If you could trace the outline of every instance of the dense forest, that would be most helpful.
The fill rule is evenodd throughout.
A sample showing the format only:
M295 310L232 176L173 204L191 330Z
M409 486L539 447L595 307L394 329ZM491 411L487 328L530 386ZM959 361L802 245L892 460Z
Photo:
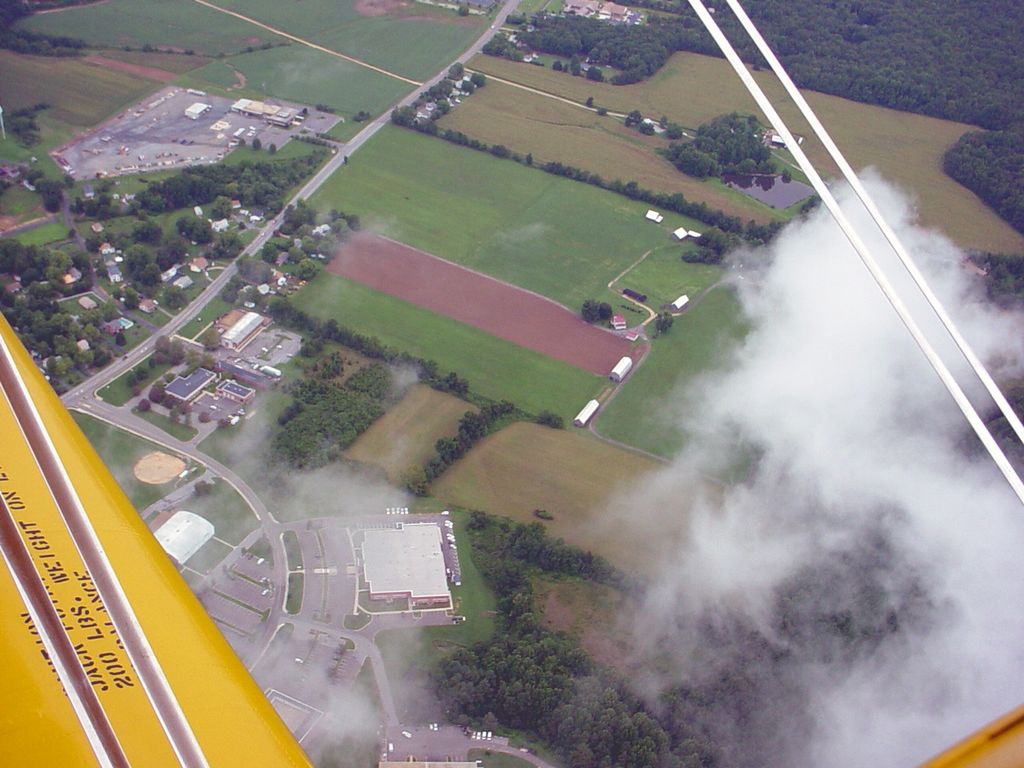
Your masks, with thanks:
M963 136L944 156L944 169L948 175L974 192L1018 231L1024 232L1024 122L1014 128L1006 130L970 133Z
M475 562L499 598L500 630L491 640L457 652L442 663L435 677L437 692L455 722L495 722L539 736L570 765L666 768L756 767L793 765L800 760L801 739L815 729L807 689L815 678L813 671L826 662L837 676L859 659L905 642L909 634L933 621L935 608L922 588L916 567L898 563L883 525L868 530L797 572L777 588L762 628L723 609L677 614L678 634L694 640L704 672L682 683L664 683L660 695L647 699L638 697L627 680L590 661L572 636L546 629L538 616L530 578L540 573L593 580L635 593L639 589L604 561L546 536L541 524L523 525L473 512L469 526ZM655 644L658 669L693 668L693 656L674 641L675 632Z

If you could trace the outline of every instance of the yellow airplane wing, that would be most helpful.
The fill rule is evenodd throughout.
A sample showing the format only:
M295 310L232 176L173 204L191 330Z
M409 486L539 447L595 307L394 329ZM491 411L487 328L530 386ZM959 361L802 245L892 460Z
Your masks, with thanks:
M942 754L926 763L923 768L1021 768L1024 764L1024 706L1021 706L958 743Z
M309 766L308 759L202 607L32 361L6 321L0 317L0 584L0 604L4 612L0 643L4 697L0 710L0 766Z

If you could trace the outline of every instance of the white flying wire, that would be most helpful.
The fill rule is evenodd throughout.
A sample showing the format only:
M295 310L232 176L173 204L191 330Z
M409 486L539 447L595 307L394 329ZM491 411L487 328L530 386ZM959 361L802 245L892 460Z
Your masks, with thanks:
M757 104L783 139L824 204L851 244L897 314L998 467L1020 501L1024 505L1024 485L959 385L923 333L910 313L823 181L769 100L753 78L701 0L688 1Z
M791 79L779 60L737 0L726 1L771 67L796 105L839 168L850 185L870 214L944 327L1009 423L1020 441L1024 444L1024 426L1019 418L983 364L963 337L930 287L896 234L884 218L858 177Z

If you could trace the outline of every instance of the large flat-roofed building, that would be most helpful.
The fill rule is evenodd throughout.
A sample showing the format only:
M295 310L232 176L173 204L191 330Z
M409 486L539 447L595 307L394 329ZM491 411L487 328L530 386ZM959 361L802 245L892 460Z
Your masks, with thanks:
M215 391L217 395L234 401L244 405L250 402L255 397L255 389L251 388L230 380L225 380L220 383Z
M165 394L183 403L192 402L206 386L217 378L217 374L204 368L198 368L186 377L178 376L165 387Z
M231 110L238 113L259 117L276 114L281 108L280 106L267 104L263 102L245 98L241 98L232 104Z
M363 569L371 600L408 599L410 608L425 607L451 607L451 602L442 547L441 528L435 523L401 523L395 528L373 529L365 531L363 545Z
M185 565L190 558L196 554L202 546L214 536L215 528L209 521L192 512L180 510L164 523L156 531L154 535L167 554L173 558L181 565Z
M270 324L270 319L256 312L246 312L229 324L223 320L218 324L224 328L220 341L225 348L238 351L248 345L259 333L265 327Z
M196 120L200 117L208 112L212 109L212 105L200 102L195 102L185 110L185 114L189 119Z

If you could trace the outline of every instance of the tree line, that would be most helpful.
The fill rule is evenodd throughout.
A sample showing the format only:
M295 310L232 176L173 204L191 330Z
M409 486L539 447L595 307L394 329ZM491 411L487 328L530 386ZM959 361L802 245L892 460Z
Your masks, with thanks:
M976 194L1019 232L1024 233L1024 122L1007 130L968 133L961 137L945 154L943 167L947 174Z
M662 724L615 674L594 664L572 636L544 628L535 610L531 576L537 572L587 578L614 584L622 579L604 560L548 537L540 522L527 526L475 512L468 526L475 560L483 576L499 597L500 628L491 640L460 650L442 662L434 675L435 689L445 706L449 717L457 722L495 722L540 737L566 764L604 768L672 768L702 765L690 759L696 752L689 741L675 745Z
M636 181L606 180L598 174L556 161L550 161L537 167L547 173L590 184L703 222L720 230L717 238L711 230L704 234L717 242L726 244L719 255L738 243L740 237L754 245L769 242L781 228L783 223L777 221L761 224L751 220L744 224L740 218L710 207L706 203L689 201L680 193L662 193L640 187ZM404 108L392 112L391 119L393 123L462 146L489 153L501 159L508 159L533 167L535 163L531 154L523 155L502 145L489 145L460 131L449 129L440 129L434 121L417 121L415 110Z

